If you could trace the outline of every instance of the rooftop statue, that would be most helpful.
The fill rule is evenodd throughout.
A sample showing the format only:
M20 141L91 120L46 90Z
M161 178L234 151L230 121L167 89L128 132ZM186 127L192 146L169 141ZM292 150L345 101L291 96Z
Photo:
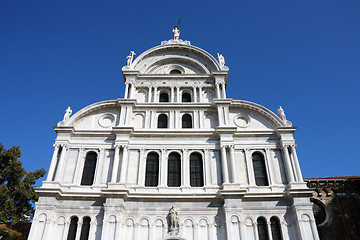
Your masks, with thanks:
M277 111L278 115L279 113L280 118L286 126L291 127L292 125L292 123L286 119L286 116L284 111L282 107L280 105Z
M69 119L71 114L72 114L72 109L71 111L70 105L66 110L64 116L63 121L65 121Z
M225 59L223 55L218 53L217 52L218 57L218 60L221 67L224 67L225 65Z
M179 28L176 26L173 28L174 38L174 40L179 40L180 32Z
M127 66L130 67L130 65L131 65L133 60L133 56L136 55L134 51L130 51L130 54L127 56L126 61Z

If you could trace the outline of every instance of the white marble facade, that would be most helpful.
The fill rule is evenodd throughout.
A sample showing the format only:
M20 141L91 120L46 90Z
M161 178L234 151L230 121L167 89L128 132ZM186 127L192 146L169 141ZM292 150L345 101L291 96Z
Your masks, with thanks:
M70 116L68 108L66 117L55 128L57 136L54 146L54 152L47 178L38 190L40 197L36 205L36 211L29 238L31 240L64 239L118 240L199 239L260 240L264 239L277 240L319 239L316 228L310 201L311 192L303 181L296 152L294 137L295 127L291 127L291 123L262 106L251 102L227 98L226 93L228 70L222 55L221 63L207 52L180 39L172 39L146 51L133 60L134 52L129 55L126 66L122 70L126 87L124 98L95 103ZM170 231L168 213L171 206L176 206L178 219L177 231ZM149 155L157 157L154 178L150 177ZM170 170L169 159L176 155L180 160L176 170ZM194 156L200 158L201 165L193 168ZM169 182L175 175L180 182L172 186ZM259 176L259 162L263 169L263 175ZM150 179L155 179L155 185L149 184ZM266 183L258 184L259 177ZM256 154L261 160L255 162ZM92 155L93 166L89 163Z

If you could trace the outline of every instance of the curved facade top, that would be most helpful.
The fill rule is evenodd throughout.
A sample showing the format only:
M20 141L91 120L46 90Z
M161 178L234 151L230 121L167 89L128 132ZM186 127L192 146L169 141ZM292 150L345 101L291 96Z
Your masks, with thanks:
M179 38L179 29L174 28L174 38L144 52L134 59L135 52L131 52L123 69L125 92L123 98L95 103L83 108L71 117L71 108L67 109L64 118L55 129L57 135L54 152L46 180L38 191L40 196L30 234L29 240L45 240L55 236L57 240L73 239L110 240L127 239L132 240L169 239L246 240L265 239L280 240L318 239L310 200L311 192L306 186L301 173L293 136L295 129L287 119L282 108L278 110L279 116L261 105L242 100L234 100L226 96L228 69L221 53L217 60L207 52Z

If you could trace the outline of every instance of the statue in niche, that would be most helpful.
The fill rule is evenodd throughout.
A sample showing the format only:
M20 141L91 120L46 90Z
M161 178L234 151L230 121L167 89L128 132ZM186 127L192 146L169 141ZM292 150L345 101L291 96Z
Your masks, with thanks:
M64 116L63 121L65 121L69 119L71 114L72 114L72 109L71 111L70 105L66 110Z
M225 59L223 55L218 53L217 52L218 57L218 60L221 67L224 67L225 65Z
M130 66L132 63L134 55L136 55L134 51L130 51L130 54L127 56L126 60L127 66Z
M177 235L179 231L179 223L178 214L177 210L174 205L173 205L169 211L168 217L169 223L169 231L170 235Z
M176 26L174 27L172 32L174 33L174 40L179 40L180 32L179 28Z
M278 115L279 113L280 118L286 126L291 127L292 125L292 123L286 119L286 116L284 111L282 107L280 105L277 111Z

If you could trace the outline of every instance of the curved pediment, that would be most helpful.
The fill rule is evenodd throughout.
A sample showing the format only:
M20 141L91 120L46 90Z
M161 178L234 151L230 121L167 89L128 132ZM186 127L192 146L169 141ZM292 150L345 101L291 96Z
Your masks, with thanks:
M140 74L169 74L174 69L179 70L183 74L209 74L213 71L227 70L227 67L221 67L217 60L210 54L202 49L194 46L181 44L168 44L157 46L146 51L137 57L131 65L130 70L139 71Z

